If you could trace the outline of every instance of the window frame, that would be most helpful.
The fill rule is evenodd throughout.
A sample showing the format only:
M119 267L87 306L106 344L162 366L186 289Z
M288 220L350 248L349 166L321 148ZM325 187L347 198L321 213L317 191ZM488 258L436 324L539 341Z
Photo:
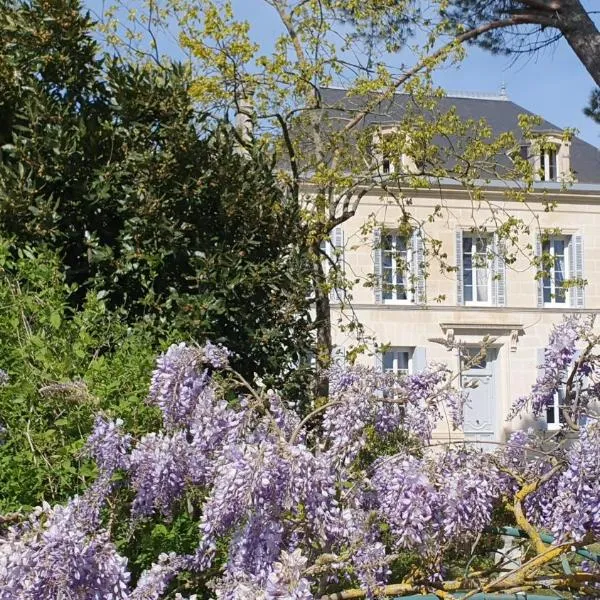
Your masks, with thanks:
M387 373L392 373L396 375L401 375L405 376L414 374L414 355L415 347L405 346L394 346L381 353L381 358L382 372ZM398 369L398 360L401 353L407 354L407 369ZM392 362L392 369L385 369L385 356L393 353Z
M552 147L546 147L540 150L540 161L541 181L556 182L559 180L558 165L558 149L557 145Z
M383 175L388 175L393 173L394 171L394 165L389 156L385 155L382 157L381 166L381 170Z
M468 306L494 306L493 289L493 276L494 278L493 260L488 254L493 243L493 238L491 234L478 235L474 233L463 231L462 236L462 254L461 258L462 268L463 305ZM467 287L466 278L465 257L466 239L475 240L485 240L486 244L485 250L486 256L487 284L487 300L466 300L466 291ZM483 267L478 267L474 264L472 251L473 245L471 240L471 279L472 297L476 288L475 284L477 271Z
M556 264L554 263L549 277L542 277L541 283L542 287L542 293L543 307L553 308L560 307L567 308L571 306L569 288L562 287L564 295L564 302L556 302ZM546 253L545 244L550 244L549 249L549 254L554 258L556 254L554 243L561 240L564 244L564 250L563 259L564 267L563 280L567 280L572 276L570 269L572 236L568 235L553 235L541 240L541 247L542 255ZM550 284L550 300L546 301L545 296L546 282L549 278Z
M561 409L564 404L565 396L565 391L564 386L561 386L557 392L553 395L553 404L546 408L546 412L544 418L547 431L555 431L560 430L565 422ZM551 411L552 417L552 421L549 421L548 416Z
M395 304L399 305L414 304L415 300L415 293L411 282L413 275L413 259L412 236L402 236L395 231L383 230L381 234L381 282L382 304ZM398 239L403 239L405 244L406 252L406 268L403 274L403 284L406 294L406 298L397 298L398 292L396 283L388 284L385 277L386 266L385 265L385 258L386 252L391 253L392 263L391 269L393 282L397 276L398 270L397 260L395 254ZM388 236L392 238L392 245L388 251L387 240ZM386 297L390 292L392 297Z

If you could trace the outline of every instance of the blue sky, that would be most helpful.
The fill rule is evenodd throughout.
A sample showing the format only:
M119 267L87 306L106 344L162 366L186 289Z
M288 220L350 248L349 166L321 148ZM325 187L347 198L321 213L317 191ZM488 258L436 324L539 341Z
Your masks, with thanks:
M494 56L473 46L468 47L468 57L456 68L438 70L433 80L449 92L499 93L504 83L509 99L560 127L573 127L579 130L579 136L595 146L600 146L600 126L584 115L582 111L595 84L591 77L564 40L559 42L535 56L520 58L515 64L513 58L504 56ZM249 20L258 37L265 40L270 38L279 25L273 9L262 0L234 0L239 13ZM583 5L590 9L595 0L584 0ZM394 66L393 58L390 63Z
M533 57L522 57L514 65L510 57L494 56L479 49L470 47L467 58L458 69L446 69L437 73L435 81L449 91L498 92L504 81L509 99L525 108L542 116L549 121L561 127L573 127L579 130L579 136L595 146L600 146L600 126L584 115L582 111L595 84L591 77L564 40L560 40L556 45Z
M565 41L561 41L534 56L523 56L515 62L511 57L491 55L475 47L468 47L468 57L457 67L449 67L437 71L434 81L450 93L457 92L499 93L503 83L509 99L523 107L542 116L559 127L572 127L579 130L579 136L595 146L600 146L600 126L583 115L582 111L594 86L594 82ZM250 21L253 34L260 42L269 45L280 26L273 8L269 7L264 0L233 0L239 14ZM97 14L102 10L103 0L87 0L86 5ZM167 40L161 47L162 52L176 54L176 46ZM583 5L590 9L595 0L583 0ZM394 67L394 56L389 63Z

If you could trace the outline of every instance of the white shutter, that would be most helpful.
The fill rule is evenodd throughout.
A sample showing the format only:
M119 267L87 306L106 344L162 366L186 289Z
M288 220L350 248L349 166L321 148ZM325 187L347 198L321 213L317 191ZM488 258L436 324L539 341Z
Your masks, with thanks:
M381 304L383 300L382 283L383 260L382 243L382 232L381 228L375 228L373 231L373 246L372 250L374 266L374 300L376 304Z
M493 292L494 296L493 301L496 306L506 306L506 273L505 250L505 246L504 241L499 239L496 233L493 240Z
M331 233L332 256L330 257L332 261L336 266L338 271L335 275L336 278L341 277L344 271L344 233L341 226L336 226ZM338 303L344 300L344 289L337 287L330 290L330 303Z
M543 277L540 277L537 281L537 307L541 309L544 305L543 292ZM535 255L539 260L542 256L542 245L541 236L538 232L535 237ZM538 270L543 271L544 267L540 262Z
M412 233L412 263L411 284L414 288L414 302L417 304L426 304L425 273L425 267L424 244L421 231L417 229Z
M463 272L463 232L461 230L456 232L456 244L457 286L457 305L463 305L464 303Z
M377 348L374 354L374 366L375 370L379 372L383 372L383 353L379 351L378 352Z
M580 234L572 235L571 242L571 250L570 255L573 256L574 269L569 275L570 278L583 279L584 275L583 238ZM584 286L571 287L570 290L572 292L571 301L571 307L584 308Z
M425 370L426 366L426 347L416 347L413 352L412 359L413 373L419 373Z

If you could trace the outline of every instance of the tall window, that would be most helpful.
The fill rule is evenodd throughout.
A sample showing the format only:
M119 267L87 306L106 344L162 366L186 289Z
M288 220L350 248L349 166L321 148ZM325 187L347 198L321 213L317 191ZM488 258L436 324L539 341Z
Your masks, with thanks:
M549 406L546 411L546 421L548 430L555 430L560 428L564 420L561 409L565 400L565 390L561 387L554 395L553 404Z
M540 154L540 159L541 181L556 181L558 175L557 152L555 147L543 149Z
M389 174L392 172L392 168L393 166L389 158L390 157L384 156L382 160L382 170L383 174Z
M464 300L466 304L490 304L492 296L492 272L489 255L490 249L490 238L486 236L480 236L465 233L463 236L463 286Z
M545 305L567 305L567 291L563 286L563 282L570 277L567 265L569 264L570 238L563 236L555 236L547 239L542 242L542 254L552 257L552 261L546 270L547 276L543 278L542 286L543 288L543 300Z
M395 301L412 302L412 297L410 278L410 272L411 250L407 238L403 236L395 234L384 234L382 241L382 279L383 287L382 292L384 301Z
M413 370L412 359L413 353L413 349L409 348L393 348L383 354L383 372L390 372L401 375L407 375L412 374Z

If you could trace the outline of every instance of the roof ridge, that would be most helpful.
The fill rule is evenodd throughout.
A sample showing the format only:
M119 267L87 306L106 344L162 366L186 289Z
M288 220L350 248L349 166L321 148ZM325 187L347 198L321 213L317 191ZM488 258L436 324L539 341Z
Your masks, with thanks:
M499 93L489 92L466 91L458 90L460 91L445 90L443 97L454 98L480 99L483 100L494 100L509 101L505 86L502 87ZM326 86L322 86L321 89L348 92L348 88L340 85L331 84ZM410 95L408 93L395 91L393 95L404 96Z
M446 91L445 96L449 98L461 98L485 100L508 101L510 100L504 88L503 87L499 93L483 92L452 91L450 90Z

